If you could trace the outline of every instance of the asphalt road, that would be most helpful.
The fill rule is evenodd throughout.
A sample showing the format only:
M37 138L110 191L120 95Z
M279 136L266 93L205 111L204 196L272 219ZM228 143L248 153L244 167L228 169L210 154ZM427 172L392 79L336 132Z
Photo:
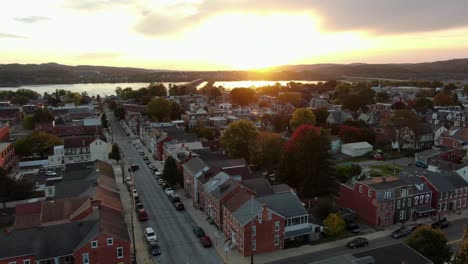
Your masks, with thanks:
M155 263L186 264L211 264L224 263L213 248L203 248L198 238L193 234L192 229L195 224L186 211L177 211L155 180L153 174L144 162L143 158L138 154L135 148L131 143L130 137L126 136L120 124L115 118L111 112L106 113L111 125L114 142L118 144L130 164L138 164L140 169L134 172L134 181L141 200L149 216L149 220L142 223L141 228L153 227L158 237L158 244L160 245L162 254L153 258ZM156 163L159 167L158 169L162 170L160 163Z
M277 261L271 262L268 264L304 264L329 258L340 255L351 254L372 249L390 245L398 243L403 241L407 238L394 239L389 236L376 239L369 242L369 246L367 247L355 249L350 249L345 246L333 248L330 249L303 255L297 257L289 258ZM463 232L464 227L467 222L467 219L462 219L451 222L451 226L445 229L442 229L445 234L450 245L453 251L455 251L458 240L462 238Z

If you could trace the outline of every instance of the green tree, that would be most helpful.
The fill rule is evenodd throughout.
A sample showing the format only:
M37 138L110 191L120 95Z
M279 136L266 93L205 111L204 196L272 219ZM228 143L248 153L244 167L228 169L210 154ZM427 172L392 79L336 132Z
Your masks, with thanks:
M168 100L162 97L158 97L158 98L153 99L149 102L148 107L148 113L151 117L160 122L164 120L165 118L169 118L171 113L171 102Z
M177 102L171 101L170 102L170 119L173 120L180 120L182 115L185 111L182 108Z
M114 115L117 119L121 120L125 118L125 111L124 107L120 106L114 109Z
M386 103L388 102L390 98L390 94L384 91L382 91L377 93L376 94L376 102L382 103Z
M239 120L230 124L228 128L224 130L223 134L221 138L221 144L228 155L234 158L244 158L248 161L250 161L250 154L253 150L259 133L257 129L252 122L245 120Z
M181 179L180 173L178 170L176 160L170 156L165 160L162 177L170 186L174 185L178 182L180 182L180 177Z
M308 125L315 125L316 123L316 118L314 114L311 109L307 108L297 108L293 113L290 122L290 126L293 131L298 127L305 124Z
M464 234L463 237L458 246L458 250L455 254L455 257L452 263L453 264L464 264L468 263L468 225L466 225L464 230Z
M156 96L167 96L167 90L165 86L161 83L151 83L148 87L148 91L149 95Z
M200 138L205 138L209 140L213 140L215 137L215 133L214 129L202 126L198 126L192 129L193 134L194 133Z
M29 115L25 116L25 117L23 121L23 129L27 130L31 130L34 129L34 117L32 115Z
M325 227L325 233L330 236L335 236L340 234L344 231L345 227L345 222L341 216L335 213L330 213L323 221Z
M338 104L343 104L346 98L347 97L348 97L351 92L352 88L352 85L349 83L339 83L335 88L334 99L335 97L335 102Z
M407 143L407 135L410 130L414 130L416 126L422 122L419 117L414 111L407 109L395 110L389 119L388 119L387 123L393 130L393 138L398 144L399 152L403 144Z
M346 183L350 178L360 175L362 170L360 166L357 164L351 164L353 165L348 165L336 166L335 173L337 179L342 183Z
M444 233L441 230L433 229L429 226L423 226L412 233L407 239L405 243L413 249L424 256L430 260L435 264L439 264L450 263L452 255L450 248L447 243L447 240Z
M33 122L36 123L46 123L54 121L54 117L52 113L49 111L45 109L39 108L34 113L33 118Z
M119 144L114 143L112 146L111 152L109 154L109 159L113 159L117 161L118 164L121 159L121 156L120 149L118 145Z
M231 101L234 105L235 104L243 106L246 106L256 101L256 97L255 90L250 88L235 88L231 90L230 95Z
M101 117L101 123L103 128L108 128L108 121L105 113L103 113Z
M257 165L259 165L265 168L271 168L280 163L283 145L283 141L280 135L276 133L266 132L260 132L260 134L256 141L255 146L251 154L252 159L251 162Z
M331 157L329 152L330 146L329 135L322 129L308 125L302 125L295 130L290 139L285 145L284 152L280 166L280 180L295 188L300 196L307 197L315 197L331 195L336 195L338 190L338 183L334 176L334 170L331 161Z
M313 110L313 112L316 118L316 121L318 125L322 125L325 124L328 117L330 113L329 112L327 109L322 107L323 108L320 108Z
M429 99L425 97L420 97L416 98L414 105L415 108L433 108L433 102Z
M58 137L54 135L41 131L36 130L23 138L17 139L14 146L15 148L15 152L20 156L28 156L39 155L40 157L44 157L48 155L51 151L53 147L59 145L63 145L63 141Z

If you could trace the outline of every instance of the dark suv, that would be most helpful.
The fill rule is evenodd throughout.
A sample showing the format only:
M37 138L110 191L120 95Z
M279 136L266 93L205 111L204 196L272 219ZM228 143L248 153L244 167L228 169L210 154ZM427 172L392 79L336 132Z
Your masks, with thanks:
M369 242L368 239L361 237L357 237L347 243L347 247L352 248L362 247L367 246Z
M398 229L394 231L393 231L391 235L392 237L397 239L400 238L410 235L411 231L412 230L405 227L402 227Z

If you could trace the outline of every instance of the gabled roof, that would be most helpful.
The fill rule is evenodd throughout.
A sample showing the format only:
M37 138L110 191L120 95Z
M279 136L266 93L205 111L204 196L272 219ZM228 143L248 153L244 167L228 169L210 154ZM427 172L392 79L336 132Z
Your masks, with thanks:
M20 204L16 205L15 212L14 230L29 228L36 227L40 225L41 203L40 201L32 203Z
M182 166L186 172L193 176L194 176L200 172L204 169L208 167L207 166L201 159L197 157L193 157L183 164Z
M203 183L204 191L207 192L211 192L217 188L220 185L227 181L230 177L229 175L223 172L220 172L212 178L208 180L204 185Z
M97 139L96 137L92 136L74 136L70 137L67 137L63 138L64 142L64 147L66 148L70 148L87 147L94 141Z
M452 191L459 188L468 187L468 182L465 181L458 173L454 172L447 172L449 173L432 174L424 175L425 178L440 192L447 192Z
M228 200L224 205L227 210L232 213L242 206L245 203L250 199L252 198L252 195L244 191L241 191L235 196Z
M296 195L290 192L288 193L282 193L270 195L255 197L255 200L262 204L266 204L267 207L278 214L286 218L297 216L306 215L308 214L302 203Z
M385 190L409 185L411 184L404 180L399 177L393 176L390 177L374 178L363 181L361 182L365 184L366 184L371 188L375 190Z
M254 199L253 200L252 198L248 200L236 210L234 211L233 216L242 226L246 224L262 211L262 207L261 204Z
M274 193L274 192L271 185L268 180L267 180L263 178L256 178L254 179L250 179L241 181L241 184L250 190L254 192L259 195L269 195Z
M82 204L86 202L89 198L83 197L79 198L74 198L58 199L54 201L45 201L42 203L41 214L41 224L44 224L56 222L69 221L72 214L82 206Z
M76 247L88 236L90 232L95 232L100 230L95 228L98 224L98 221L93 220L91 221L86 221L62 224L55 225L38 228L33 228L21 230L15 230L7 234L0 235L0 259L8 258L25 255L35 255L37 260L42 260L60 256L71 255Z
M233 191L239 184L238 182L230 178L227 179L227 180L219 185L212 191L211 190L211 194L219 200L220 199L221 199Z
M110 190L100 186L99 185L96 189L95 200L98 200L102 202L102 204L112 208L116 210L123 211L123 208L119 193L115 191Z

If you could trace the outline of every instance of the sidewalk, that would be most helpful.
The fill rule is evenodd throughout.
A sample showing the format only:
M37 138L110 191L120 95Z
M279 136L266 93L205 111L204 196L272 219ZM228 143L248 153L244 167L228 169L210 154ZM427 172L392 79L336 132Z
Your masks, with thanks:
M119 190L121 200L124 210L125 216L125 220L127 224L128 230L129 235L131 240L133 240L132 234L131 213L133 216L133 223L135 239L136 240L132 242L136 244L135 245L136 252L134 252L136 259L137 263L153 263L153 259L150 255L148 251L146 243L141 226L137 219L137 217L132 205L133 201L128 191L125 183L116 183ZM133 244L131 249L133 252Z

